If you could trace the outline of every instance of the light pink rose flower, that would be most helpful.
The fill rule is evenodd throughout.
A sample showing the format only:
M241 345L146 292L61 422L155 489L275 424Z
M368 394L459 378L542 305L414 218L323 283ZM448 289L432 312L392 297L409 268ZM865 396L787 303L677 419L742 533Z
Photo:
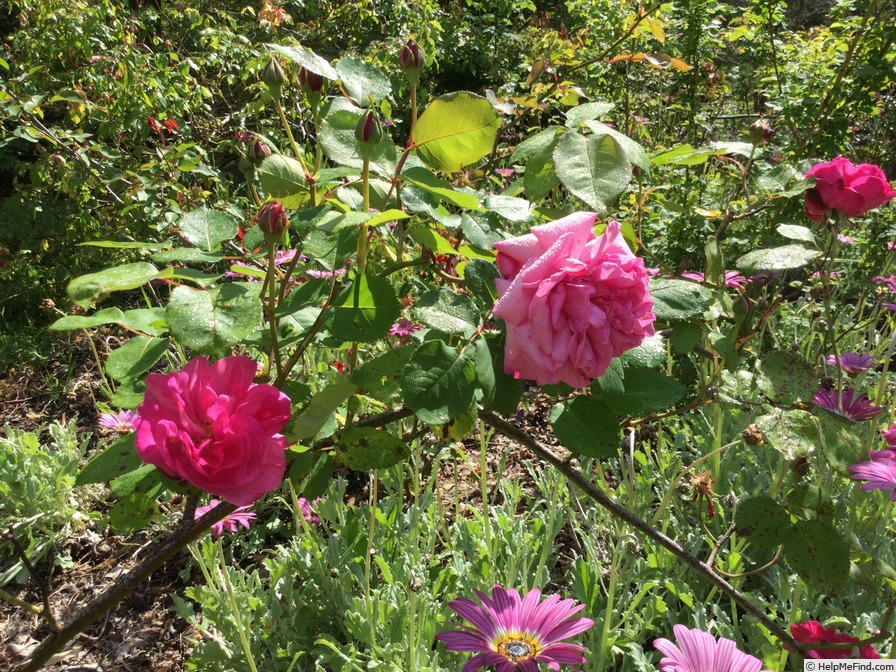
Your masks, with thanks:
M281 483L286 465L285 452L286 440L280 433L290 416L290 399L272 385L252 383L258 366L246 356L229 356L210 365L206 357L194 358L181 371L168 374L149 374L146 380L147 394L138 409L139 416L136 433L136 450L144 461L156 466L169 477L186 481L237 506L249 505Z
M821 222L828 210L837 210L850 217L857 216L886 203L896 196L896 191L891 189L884 173L877 166L869 164L854 165L844 157L837 157L831 161L813 166L806 174L806 178L815 177L816 185L805 194L805 204L807 215L812 221Z
M518 378L533 379L539 384L566 383L574 387L583 387L606 371L612 359L637 346L654 331L653 303L648 293L648 275L642 259L633 255L621 235L619 223L611 221L601 236L594 235L595 213L575 213L556 221L533 228L530 234L496 243L498 268L504 277L495 281L499 296L493 313L506 321L505 371Z

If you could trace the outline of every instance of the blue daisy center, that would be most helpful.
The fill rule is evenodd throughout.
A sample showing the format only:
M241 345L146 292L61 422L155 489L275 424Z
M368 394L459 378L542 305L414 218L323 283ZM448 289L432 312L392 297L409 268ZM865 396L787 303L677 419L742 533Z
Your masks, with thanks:
M539 650L539 645L533 638L527 635L512 633L503 636L495 642L495 651L512 662L517 662L531 658L537 655Z

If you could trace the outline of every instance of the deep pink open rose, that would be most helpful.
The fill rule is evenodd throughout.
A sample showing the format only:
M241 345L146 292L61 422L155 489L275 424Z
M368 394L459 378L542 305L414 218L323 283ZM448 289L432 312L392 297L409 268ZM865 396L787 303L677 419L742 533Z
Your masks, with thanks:
M797 642L805 644L822 644L826 643L839 644L853 644L859 642L859 638L838 631L833 627L825 628L817 620L800 623L793 623L790 628L792 635ZM852 657L853 651L848 649L814 648L806 652L807 657L814 659L846 659ZM863 659L879 659L880 655L873 646L864 646L859 648L857 657Z
M290 416L290 399L270 384L252 384L257 368L253 360L244 356L229 356L210 365L206 357L194 358L180 372L147 375L145 399L138 408L139 418L136 431L136 450L144 461L156 466L169 477L186 481L237 506L249 505L281 483L286 465L285 452L286 440L280 433Z
M814 221L821 222L828 210L837 210L850 217L857 216L886 203L896 196L896 191L891 189L885 175L878 166L867 164L855 165L843 157L837 157L831 161L813 166L806 174L807 178L815 177L816 185L805 194L805 204L807 216Z
M613 358L636 346L653 333L653 304L648 292L648 275L642 260L633 254L620 234L620 223L611 221L602 235L594 235L595 213L575 213L557 221L532 228L530 234L496 243L498 267L504 278L495 280L499 295L493 314L506 321L505 371L519 378L533 379L539 384L566 383L574 387L583 387L605 372Z

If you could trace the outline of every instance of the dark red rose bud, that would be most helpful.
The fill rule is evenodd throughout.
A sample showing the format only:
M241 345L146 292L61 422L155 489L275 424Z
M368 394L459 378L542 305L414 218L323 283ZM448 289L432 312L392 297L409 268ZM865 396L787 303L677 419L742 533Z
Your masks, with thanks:
M306 94L313 93L320 93L323 89L325 85L325 78L321 75L307 70L306 68L302 67L299 72L298 79L300 85Z
M420 74L425 67L426 63L425 53L413 39L409 39L399 52L399 62L406 76L411 83L416 85L419 81Z
M355 130L355 137L361 145L362 151L371 152L374 146L379 142L382 137L382 129L374 111L368 110L360 119Z
M768 123L761 119L759 119L750 126L749 131L750 139L753 144L758 146L766 144L775 135L775 131L770 127Z
M271 153L270 150L264 142L260 140L256 140L251 146L249 152L249 158L257 165L261 164Z
M266 236L278 240L288 227L289 221L283 206L279 201L272 201L265 204L259 212L256 218L260 229Z

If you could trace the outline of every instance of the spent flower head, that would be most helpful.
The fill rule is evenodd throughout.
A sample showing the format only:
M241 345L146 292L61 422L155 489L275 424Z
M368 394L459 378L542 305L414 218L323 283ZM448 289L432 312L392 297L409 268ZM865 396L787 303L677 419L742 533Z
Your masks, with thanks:
M448 650L478 652L462 667L462 672L473 672L478 669L493 666L500 672L537 672L540 663L558 671L561 663L574 666L585 662L583 646L560 642L593 627L593 619L572 617L585 606L577 605L570 599L563 600L557 595L551 595L540 602L541 592L535 588L522 598L515 589L508 589L495 585L490 596L476 590L481 605L463 597L448 603L451 608L472 625L461 625L458 629L439 633L436 638L444 643Z

